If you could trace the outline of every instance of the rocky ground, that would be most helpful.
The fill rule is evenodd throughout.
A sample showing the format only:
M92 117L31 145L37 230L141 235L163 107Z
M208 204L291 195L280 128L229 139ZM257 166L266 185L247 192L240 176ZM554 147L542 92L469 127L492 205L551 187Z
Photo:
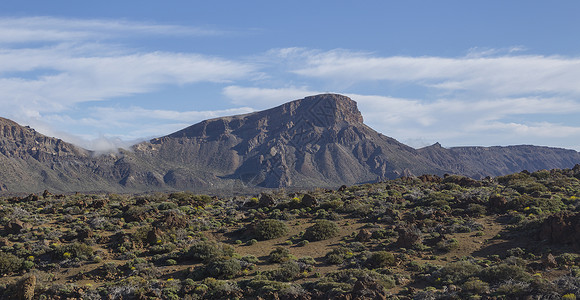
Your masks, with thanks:
M3 298L30 299L275 299L501 299L529 298L574 299L580 295L580 201L580 165L573 169L517 173L478 181L463 176L431 176L411 177L331 190L321 189L299 192L276 191L255 195L228 197L213 197L185 192L138 195L98 194L53 195L48 191L41 195L0 199L1 234L0 248L0 292Z

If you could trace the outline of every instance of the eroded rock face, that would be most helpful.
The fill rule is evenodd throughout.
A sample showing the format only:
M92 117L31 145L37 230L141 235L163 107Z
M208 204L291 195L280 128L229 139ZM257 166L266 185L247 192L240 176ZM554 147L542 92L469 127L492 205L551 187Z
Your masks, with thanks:
M32 300L34 297L36 285L37 280L35 275L31 274L23 279L20 283L19 288L18 295L18 299L23 300Z
M538 235L541 240L545 240L552 243L565 244L572 245L576 251L580 250L580 213L562 212L553 215L547 218L543 223L540 228Z
M415 244L421 242L422 239L420 230L414 226L402 226L396 229L399 235L396 243L398 247L406 248L410 248Z

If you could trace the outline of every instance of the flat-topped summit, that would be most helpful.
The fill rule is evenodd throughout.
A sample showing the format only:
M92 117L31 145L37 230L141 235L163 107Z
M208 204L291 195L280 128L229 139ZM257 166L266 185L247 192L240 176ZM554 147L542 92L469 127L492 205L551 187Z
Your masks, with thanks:
M174 133L136 146L136 152L163 158L167 162L181 166L167 177L176 186L191 184L187 178L192 173L182 174L184 165L193 166L199 172L208 172L217 176L210 181L216 183L224 179L238 180L246 184L267 187L319 185L332 187L334 182L349 183L365 182L397 177L411 169L417 173L442 171L419 156L415 150L392 139L381 135L364 124L362 115L355 101L345 96L336 94L321 94L289 102L273 108L248 114L206 120ZM414 161L421 161L419 165L413 166Z
M241 115L217 118L206 120L169 135L167 137L175 138L186 137L208 137L208 136L225 134L246 129L271 131L277 131L295 128L302 130L315 127L326 128L339 125L350 124L363 124L363 119L362 115L358 109L356 102L346 96L335 94L321 94L289 102L267 110ZM157 142L160 138L152 141Z

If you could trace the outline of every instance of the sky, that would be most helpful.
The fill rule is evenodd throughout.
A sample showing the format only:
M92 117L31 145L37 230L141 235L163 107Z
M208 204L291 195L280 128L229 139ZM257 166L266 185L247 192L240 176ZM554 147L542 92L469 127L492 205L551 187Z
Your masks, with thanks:
M330 92L347 95L357 102L367 125L416 149L439 142L445 147L531 144L580 150L580 17L580 1L489 0L485 1L206 1L167 0L163 1L108 1L20 0L0 2L0 115L31 127L42 133L97 151L129 146L136 142L168 134L206 119L262 110L311 95Z

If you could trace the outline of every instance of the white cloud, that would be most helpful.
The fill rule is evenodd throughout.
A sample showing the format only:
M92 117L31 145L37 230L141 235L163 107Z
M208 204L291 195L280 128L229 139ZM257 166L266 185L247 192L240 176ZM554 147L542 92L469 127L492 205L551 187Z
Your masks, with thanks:
M203 36L222 35L227 32L208 28L196 28L174 25L170 25L152 24L119 20L89 19L90 20L77 19L66 19L50 17L36 17L6 18L0 18L0 43L52 42L76 41L94 39L109 39L117 37L122 37L140 35L162 35Z
M45 113L65 112L76 105L83 102L106 100L151 92L168 85L182 85L202 82L217 83L226 83L259 75L252 64L211 56L193 53L153 52L139 52L115 43L109 43L105 40L113 36L117 38L132 37L136 34L147 35L200 35L221 34L217 31L205 31L200 29L177 26L102 20L75 20L44 17L33 18L0 18L0 104L3 108L3 116L26 122L41 118ZM102 37L106 42L94 43L94 40ZM30 42L24 46L13 44L18 42Z
M428 56L419 57L399 56L383 57L363 52L353 52L345 50L335 50L327 52L290 48L269 53L282 59L303 60L292 72L301 76L328 80L339 80L347 84L369 81L382 81L405 82L447 91L464 91L480 95L515 95L544 93L580 95L580 87L577 83L580 79L580 58L555 56L527 55L512 55L488 56L496 53L492 50L475 55L471 54L465 57L451 58Z

